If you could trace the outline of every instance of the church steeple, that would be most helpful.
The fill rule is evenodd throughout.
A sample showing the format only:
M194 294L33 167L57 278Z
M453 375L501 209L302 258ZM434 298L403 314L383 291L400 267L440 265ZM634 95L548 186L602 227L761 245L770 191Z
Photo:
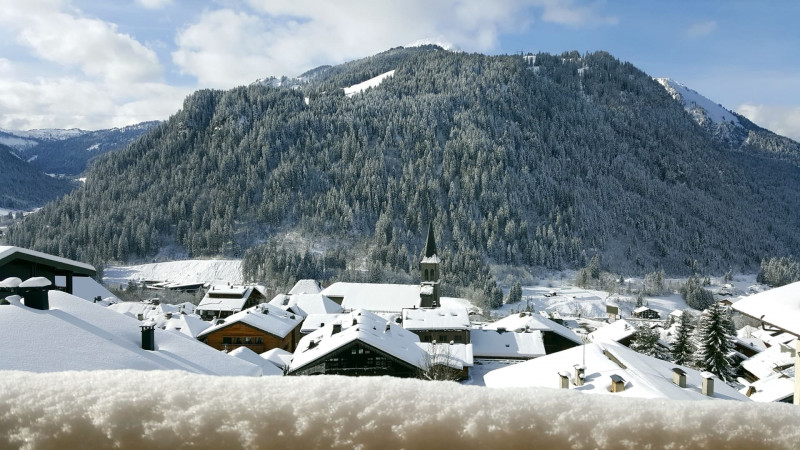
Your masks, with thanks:
M440 262L435 241L433 223L429 223L424 255L420 263L421 287L420 286L421 307L440 307L440 302L439 286L440 282L439 266Z
M437 255L437 249L434 234L433 224L432 221L429 224L426 242L425 251L425 257L428 258Z

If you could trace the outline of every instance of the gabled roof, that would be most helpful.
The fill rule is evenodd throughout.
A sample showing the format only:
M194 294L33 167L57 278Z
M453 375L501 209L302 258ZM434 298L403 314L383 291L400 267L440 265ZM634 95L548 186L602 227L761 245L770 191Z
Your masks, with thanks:
M283 373L283 369L289 366L292 360L293 354L285 350L279 348L275 348L258 355L262 358L279 368Z
M0 267L7 262L18 258L20 259L54 267L61 270L67 270L79 275L92 276L96 275L96 269L92 265L24 248L13 246L0 246Z
M432 220L429 224L426 241L425 250L425 258L429 258L433 257L437 255L437 249L435 240L434 235L434 230Z
M208 291L197 307L198 310L211 311L241 311L254 289L252 286L239 286L213 285Z
M745 360L741 363L741 367L760 379L765 379L777 373L782 373L788 376L794 376L794 357L792 350L796 348L796 341L791 341L787 343L775 345Z
M536 330L546 332L552 332L561 336L578 344L583 344L581 338L570 329L554 321L537 314L525 312L522 312L517 314L513 314L506 317L495 322L484 325L484 329L494 329L503 328L510 331L514 331L523 332L527 330Z
M343 311L342 307L324 295L319 293L314 294L301 294L285 295L279 294L269 302L272 305L295 313L306 317L312 314L331 314L340 313Z
M304 279L296 282L292 289L288 293L289 295L302 294L315 294L319 293L323 290L319 282L313 279Z
M210 322L202 320L199 316L192 314L178 314L167 320L164 326L164 330L174 330L192 338L196 338L200 333L211 326Z
M459 308L453 307L447 308L442 307L438 308L412 309L404 309L402 312L402 323L404 329L411 330L468 330L470 326L469 314L466 308Z
M74 370L108 370L125 369L148 370L180 370L204 374L257 376L262 372L258 367L231 357L195 340L156 328L154 332L156 351L146 351L141 348L141 322L125 315L114 312L105 307L59 291L49 291L49 310L42 311L30 309L16 302L10 305L0 306L0 328L10 336L26 336L10 345L0 345L0 370L18 370L36 372L52 372Z
M417 345L419 338L414 334L366 310L357 310L340 317L341 331L334 333L334 323L327 324L322 328L302 338L298 344L289 369L293 372L312 364L333 352L355 341L359 341L410 365L422 369L425 363L425 352Z
M766 323L782 329L796 336L800 336L800 281L752 295L735 302L732 308L748 316L761 320Z
M490 372L484 376L485 386L494 388L519 387L541 387L558 388L559 372L567 374L571 380L574 376L574 366L582 364L585 368L583 386L576 386L571 381L568 389L590 394L604 394L628 397L655 398L681 400L708 400L713 399L702 394L702 374L696 370L637 353L617 343L608 342L603 344L594 343L576 347ZM714 399L749 401L746 397L718 379L714 383ZM613 374L625 380L624 392L610 393L611 378ZM679 387L673 381L673 370L676 366L686 373L686 388Z
M338 318L343 314L311 314L306 317L302 324L301 329L301 334L308 334L321 328L324 326L334 322Z
M750 385L754 387L756 391L749 396L752 401L759 402L779 402L791 397L794 393L795 382L794 378L785 377L779 374L774 374L767 378L758 380ZM738 391L746 396L749 387L746 386Z
M588 334L589 340L596 343L603 342L618 342L631 336L634 334L637 328L633 325L623 319L619 319L612 323L604 326Z
M260 304L239 312L217 322L217 324L201 332L197 337L202 338L221 329L228 327L236 323L243 323L261 331L268 333L280 338L284 338L302 321L301 317L268 304Z
M386 284L358 283L337 282L323 290L322 294L330 298L337 297L344 297L341 306L347 311L361 309L376 312L400 312L405 308L420 308L420 285Z
M540 357L546 354L541 331L516 332L512 331L503 331L488 329L472 329L470 338L473 348L473 355L478 358L502 358L527 359Z
M281 370L271 362L263 358L253 351L245 346L241 346L228 353L228 355L238 358L255 365L261 367L263 376L283 376L283 371Z

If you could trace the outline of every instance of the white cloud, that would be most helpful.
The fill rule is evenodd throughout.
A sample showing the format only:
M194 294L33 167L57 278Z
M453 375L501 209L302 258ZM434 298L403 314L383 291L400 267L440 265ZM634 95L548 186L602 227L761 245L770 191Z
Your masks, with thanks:
M694 39L704 37L709 35L717 29L717 25L716 21L708 21L693 23L686 31L687 37Z
M488 4L482 0L448 0L433 2L425 0L406 0L402 2L377 2L373 0L354 0L338 2L302 0L246 0L254 12L248 13L226 9L205 12L197 22L180 31L176 38L177 49L173 54L173 62L185 73L196 77L201 85L225 87L246 83L270 75L295 75L321 64L339 63L433 36L468 51L488 51L497 47L499 34L521 32L532 23L537 12L542 14L542 20L575 26L598 23L613 23L615 19L596 14L593 7L549 0L498 0Z
M736 111L758 125L780 135L788 137L796 141L800 142L800 106L764 105L749 104L741 104Z
M145 8L150 9L160 9L172 3L172 0L136 0L136 2Z

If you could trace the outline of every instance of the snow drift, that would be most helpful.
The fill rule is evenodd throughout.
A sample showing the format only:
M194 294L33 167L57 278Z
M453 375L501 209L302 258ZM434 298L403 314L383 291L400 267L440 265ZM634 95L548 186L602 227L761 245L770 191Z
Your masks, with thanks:
M207 376L176 372L101 371L37 374L21 372L0 372L0 448L133 448L162 449L185 448L453 448L482 449L502 447L580 448L795 448L800 436L800 408L784 404L758 404L723 401L702 402L613 398L535 388L506 390L463 386L454 383L384 378L306 377L241 378Z

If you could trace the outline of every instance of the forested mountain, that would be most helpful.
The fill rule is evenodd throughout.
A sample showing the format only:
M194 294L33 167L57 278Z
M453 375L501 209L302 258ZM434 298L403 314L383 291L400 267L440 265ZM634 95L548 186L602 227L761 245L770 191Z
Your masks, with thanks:
M156 121L151 121L125 127L93 131L74 130L36 130L25 132L11 132L7 131L0 133L0 141L6 142L10 147L14 148L17 155L26 160L46 173L59 174L71 176L80 174L86 170L89 161L103 154L124 148L134 140L160 123Z
M0 143L0 207L8 209L29 210L43 205L47 202L67 193L74 187L73 183L66 180L53 178L43 173L29 164L15 156L10 148Z
M741 115L726 109L687 87L668 78L656 78L675 100L679 102L700 126L711 135L714 141L728 148L761 155L791 162L800 166L800 143L760 127Z
M607 53L518 56L493 56L450 52L431 46L392 50L364 59L315 71L295 83L259 83L226 91L200 90L187 98L181 110L123 151L104 155L91 167L86 185L10 230L10 240L16 244L87 261L146 259L165 246L180 247L190 256L239 255L260 242L269 242L248 253L251 277L265 277L284 269L273 264L280 258L311 270L321 270L327 261L317 253L287 257L279 239L289 230L312 240L326 238L342 247L322 249L337 255L326 263L352 268L359 262L339 253L358 247L366 249L368 267L407 271L415 268L428 222L434 220L437 240L455 266L490 262L563 268L581 266L599 252L603 267L635 274L661 268L672 274L757 267L763 257L800 251L800 169L784 162L731 150L714 141L656 81L630 64L620 62ZM395 74L363 93L345 97L342 89L393 70Z

